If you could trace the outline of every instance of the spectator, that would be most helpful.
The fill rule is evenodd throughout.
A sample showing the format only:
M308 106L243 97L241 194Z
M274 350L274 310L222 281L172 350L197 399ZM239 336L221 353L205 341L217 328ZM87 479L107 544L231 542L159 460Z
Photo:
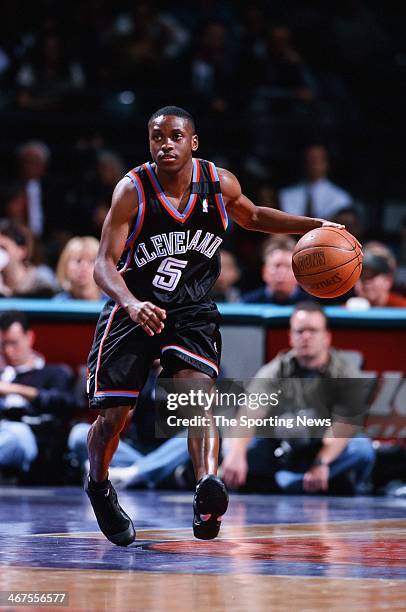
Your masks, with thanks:
M114 486L122 489L137 486L157 487L165 480L176 473L175 485L185 487L189 483L176 472L185 470L185 464L190 464L187 443L187 438L181 434L166 440L157 446L155 438L155 385L157 376L160 368L157 361L156 366L151 371L147 382L138 401L136 415L120 441L109 470L109 477ZM72 456L79 464L84 472L88 472L88 461L87 438L90 427L89 423L78 423L72 429L69 435L68 444ZM139 440L138 429L146 433L143 441ZM144 452L139 451L142 446Z
M106 216L111 204L112 195L116 185L123 177L125 173L125 168L123 160L113 151L103 150L97 154L96 166L91 173L91 176L81 192L73 192L69 194L67 198L70 209L70 227L74 234L84 235L88 234L99 237L101 233L101 229Z
M384 243L376 240L372 240L367 242L363 246L363 250L364 254L368 253L372 253L377 255L382 256L386 259L393 273L395 273L397 265L397 261L394 255L392 250Z
M21 65L16 76L17 85L30 91L32 96L30 103L34 108L44 110L57 110L64 96L74 88L81 88L85 83L85 75L82 65L68 57L67 48L61 37L54 32L48 31L40 36L34 49L27 53L27 58Z
M172 475L179 466L183 467L189 460L186 435L182 434L166 440L158 447L145 454L134 448L130 436L125 436L120 442L109 469L109 478L115 487L122 489L143 485L149 488L156 488L166 479ZM90 424L86 423L78 423L71 430L68 440L68 447L85 472L88 464L87 440ZM179 481L179 485L186 486L186 482Z
M291 237L281 236L270 238L265 244L263 252L263 259L262 276L265 286L248 293L242 296L242 302L249 303L287 305L294 304L305 299L312 299L299 286L293 273L291 264L292 254L295 246L295 242Z
M74 237L67 243L60 256L57 267L57 278L63 290L53 298L58 301L75 299L88 300L98 300L102 299L102 292L96 284L93 278L94 265L99 245L98 240L93 237L88 236L84 237Z
M328 179L330 164L327 149L321 145L311 145L304 151L304 165L305 181L296 185L282 189L279 195L279 206L281 210L293 214L331 219L341 209L351 206L352 196L337 186Z
M238 282L241 276L239 267L235 257L230 251L224 249L220 251L221 263L221 272L213 288L211 298L217 302L239 302L240 298L240 294L239 289L235 286Z
M399 240L396 251L399 264L398 268L396 272L396 281L398 285L402 288L403 292L406 292L406 216L404 216L401 221L400 234Z
M341 423L333 423L332 427L318 441L312 438L288 440L282 440L280 447L270 438L243 439L233 438L222 465L223 479L230 487L242 486L246 481L248 472L258 482L270 482L274 478L280 490L287 492L313 492L324 491L333 492L343 485L343 478L347 492L360 490L371 472L374 460L374 452L370 440L363 437L331 437L336 425ZM296 306L290 320L290 351L278 355L257 372L254 383L256 392L261 385L261 391L268 392L273 389L272 381L280 379L291 379L290 392L297 410L311 410L319 401L320 388L315 384L305 392L305 387L294 383L296 379L357 378L361 374L341 353L331 347L331 335L328 330L326 317L319 305L312 303L301 303ZM282 459L275 446L280 450L287 447L289 451ZM332 405L330 410L333 415L335 410Z
M6 297L51 297L59 288L54 274L51 269L46 266L34 266L31 262L31 257L33 242L33 237L27 228L7 219L1 219L0 224L0 294Z
M171 60L175 60L187 42L188 34L176 20L168 14L164 15L154 6L147 2L138 2L133 4L131 13L121 14L116 21L116 36L112 39L111 50L117 60L110 78L116 86L121 87L127 86L129 82L128 75L137 73L137 86L144 92L155 88L157 82L170 86L170 77L174 77L168 69Z
M19 168L19 175L25 190L25 196L24 207L19 213L19 221L28 226L35 236L47 235L58 226L58 214L60 214L60 210L56 210L55 202L59 200L60 196L56 200L56 193L52 188L49 180L47 176L47 172L51 156L50 149L45 143L38 141L30 141L25 143L18 148L17 153Z
M384 255L368 250L365 254L363 261L363 267L361 276L355 286L355 293L358 298L362 298L366 308L373 307L406 307L406 298L398 293L391 291L394 281L395 270L391 259ZM350 308L358 307L358 303L355 298L350 298L345 305Z
M186 78L189 82L190 91L194 93L194 105L207 106L211 110L222 114L226 111L233 88L233 56L229 41L230 33L222 22L214 21L206 24L198 36L195 47L189 60Z
M1 216L11 220L22 225L25 225L27 221L27 195L24 186L20 184L16 184L8 187L2 194L2 199Z
M340 210L333 216L331 220L336 223L344 225L347 231L357 238L361 242L363 241L364 231L363 222L362 224L361 216L358 211L355 207L351 206L352 207L347 207Z
M47 440L47 449L41 449L36 435L40 433L39 424L52 421L57 429L58 421L69 416L74 404L71 392L73 380L72 373L67 366L46 364L44 358L33 350L35 337L24 314L16 311L8 311L0 314L1 355L5 364L0 374L0 467L12 467L24 471L28 471L32 463L42 450L47 453L52 445L52 439ZM36 426L36 434L33 429L34 422ZM62 448L56 452L62 453Z

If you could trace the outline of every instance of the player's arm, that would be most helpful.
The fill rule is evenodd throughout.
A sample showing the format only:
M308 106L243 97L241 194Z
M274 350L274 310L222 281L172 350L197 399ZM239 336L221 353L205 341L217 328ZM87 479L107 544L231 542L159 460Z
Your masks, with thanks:
M246 229L268 233L303 234L313 229L324 226L330 226L340 228L345 227L322 219L292 215L272 208L257 206L252 202L243 194L238 180L232 173L224 169L218 168L218 171L222 193L227 212L238 224Z
M146 333L151 336L163 330L163 321L166 317L165 311L151 303L139 301L129 290L121 274L117 271L116 264L124 250L131 225L138 211L138 199L136 190L128 179L124 178L117 185L113 193L112 204L104 222L99 249L95 264L94 275L95 281L101 289L123 307L132 319L141 325Z

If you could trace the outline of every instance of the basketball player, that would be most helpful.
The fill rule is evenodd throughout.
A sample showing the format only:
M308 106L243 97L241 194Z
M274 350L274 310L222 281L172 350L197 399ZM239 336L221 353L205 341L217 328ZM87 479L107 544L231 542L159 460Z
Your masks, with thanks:
M152 161L132 169L115 187L111 207L104 224L95 270L95 281L110 298L100 316L89 358L88 388L91 407L100 412L89 432L88 445L90 471L86 489L102 532L113 543L126 547L135 540L135 530L131 520L118 503L116 493L108 478L108 468L119 441L119 436L146 380L151 365L156 358L160 358L165 377L211 383L218 376L221 347L218 310L207 296L219 274L219 251L227 225L228 214L244 228L264 232L301 234L321 226L343 227L323 220L290 215L274 209L255 206L242 192L237 178L227 170L217 169L213 163L192 157L199 147L193 117L184 109L171 106L157 110L148 121L149 142ZM218 535L221 517L228 507L228 495L224 485L217 475L219 442L217 432L207 429L201 438L189 436L188 443L197 482L194 504L193 530L196 538L211 539Z

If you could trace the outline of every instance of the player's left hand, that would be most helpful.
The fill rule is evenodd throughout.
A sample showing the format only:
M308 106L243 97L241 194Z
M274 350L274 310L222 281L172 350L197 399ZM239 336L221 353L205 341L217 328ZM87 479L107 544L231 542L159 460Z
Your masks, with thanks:
M316 466L312 466L304 475L303 484L303 488L305 492L328 491L329 467L326 465L318 465Z
M322 228L323 227L332 227L338 229L345 229L345 225L336 223L323 219L319 218L315 218L314 220L320 222Z
M345 225L334 223L333 222L322 219L316 218L315 221L317 221L321 223L321 227L332 227L338 229L345 229ZM353 236L355 239L361 251L362 256L363 255L361 243Z

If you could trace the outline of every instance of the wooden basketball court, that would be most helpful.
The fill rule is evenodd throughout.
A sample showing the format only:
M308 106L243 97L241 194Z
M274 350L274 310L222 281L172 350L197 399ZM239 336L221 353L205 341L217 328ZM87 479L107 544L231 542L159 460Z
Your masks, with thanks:
M0 491L0 591L68 593L68 605L46 609L77 610L151 610L157 611L194 610L210 612L228 610L405 610L406 595L406 499L375 497L357 498L302 496L293 497L232 495L229 510L224 520L220 539L209 542L196 541L192 535L192 493L133 491L120 494L120 502L135 521L138 537L135 544L127 548L119 548L109 543L98 530L91 508L83 492L77 488L25 488L3 487ZM0 609L19 609L8 604Z

